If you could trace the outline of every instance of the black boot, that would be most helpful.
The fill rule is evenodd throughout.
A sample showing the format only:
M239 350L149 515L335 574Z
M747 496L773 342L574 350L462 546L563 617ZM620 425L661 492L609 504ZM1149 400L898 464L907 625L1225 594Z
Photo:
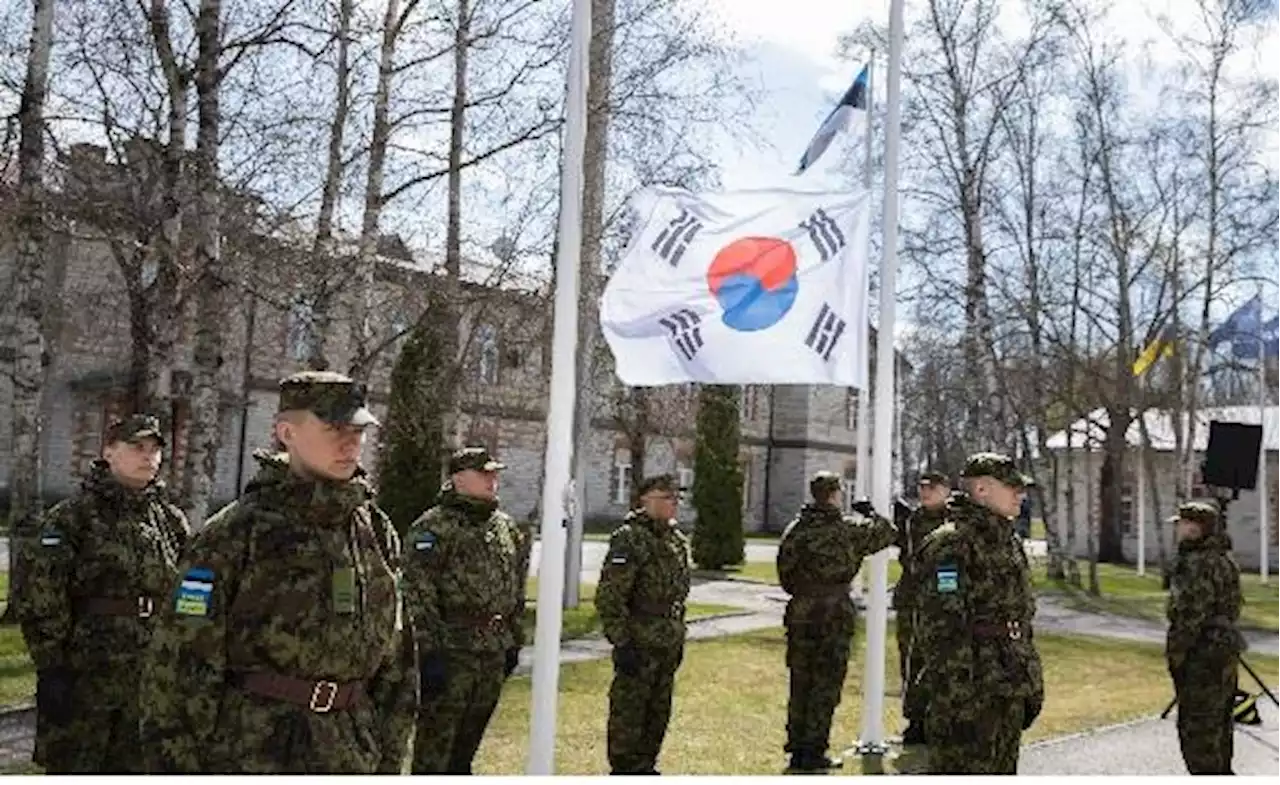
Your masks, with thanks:
M833 769L841 768L843 762L838 758L832 759L823 754L816 753L809 751L792 753L790 771L813 773L813 772L823 772Z
M909 721L907 726L902 735L902 743L905 745L922 745L927 743L926 738L922 724L917 723L913 721Z

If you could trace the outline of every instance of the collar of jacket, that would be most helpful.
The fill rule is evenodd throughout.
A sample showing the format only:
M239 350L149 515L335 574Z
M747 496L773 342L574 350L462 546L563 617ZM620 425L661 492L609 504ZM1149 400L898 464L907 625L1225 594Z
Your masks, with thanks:
M459 514L469 522L478 523L488 520L498 508L498 499L485 500L462 494L452 487L451 483L447 483L442 487L438 503L444 507Z
M354 476L347 481L332 481L303 476L291 470L288 454L259 451L253 455L260 469L246 487L246 493L252 493L268 508L282 512L306 511L309 518L317 521L332 520L345 522L351 513L372 497L372 490L362 469L358 468Z
M1229 536L1224 532L1216 531L1204 535L1198 538L1181 540L1178 544L1178 551L1188 553L1204 551L1231 552L1233 545Z
M106 459L98 458L91 463L90 470L82 482L82 490L98 499L116 504L128 505L143 504L164 493L164 483L157 478L141 489L132 489L122 484L111 471Z
M987 542L999 542L1011 534L1013 518L1000 515L985 506L978 503L965 493L957 493L952 496L947 505L947 518L955 523L957 529L971 531L975 537Z

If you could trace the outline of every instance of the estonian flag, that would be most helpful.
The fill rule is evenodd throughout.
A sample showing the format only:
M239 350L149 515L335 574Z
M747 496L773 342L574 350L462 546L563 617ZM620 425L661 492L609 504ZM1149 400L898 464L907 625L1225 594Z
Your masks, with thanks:
M847 129L853 120L864 122L867 115L868 66L864 66L837 105L826 118L813 137L803 155L796 173L798 175L810 168L825 151L837 132Z

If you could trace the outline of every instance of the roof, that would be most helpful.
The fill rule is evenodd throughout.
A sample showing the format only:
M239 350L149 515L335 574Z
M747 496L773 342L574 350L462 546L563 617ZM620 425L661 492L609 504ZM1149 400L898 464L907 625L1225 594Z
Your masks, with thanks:
M1092 439L1091 450L1101 451L1109 418L1105 409L1097 409L1074 423L1066 430L1055 433L1047 440L1046 447L1051 450L1078 449L1084 449L1087 437ZM1207 408L1196 412L1195 446L1196 451L1204 451L1207 447L1210 421L1230 422L1255 425L1259 423L1259 406L1228 406ZM1172 451L1175 446L1174 415L1166 410L1148 410L1144 415L1151 442L1151 449L1158 451ZM1266 408L1263 420L1263 443L1268 451L1280 450L1280 407L1272 405ZM1141 427L1136 419L1127 430L1126 441L1131 446L1142 446ZM1187 429L1187 418L1185 413L1179 418L1184 439ZM1071 432L1069 443L1067 430Z

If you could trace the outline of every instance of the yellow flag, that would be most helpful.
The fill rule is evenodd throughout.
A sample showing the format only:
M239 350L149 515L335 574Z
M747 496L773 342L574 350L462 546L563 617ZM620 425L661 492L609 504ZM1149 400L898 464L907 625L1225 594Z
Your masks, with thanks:
M1175 346L1175 342L1169 338L1170 332L1168 328L1146 346L1135 360L1132 366L1132 375L1141 376L1162 356L1167 357L1172 356Z

